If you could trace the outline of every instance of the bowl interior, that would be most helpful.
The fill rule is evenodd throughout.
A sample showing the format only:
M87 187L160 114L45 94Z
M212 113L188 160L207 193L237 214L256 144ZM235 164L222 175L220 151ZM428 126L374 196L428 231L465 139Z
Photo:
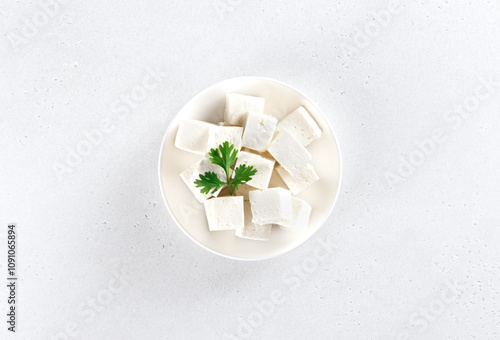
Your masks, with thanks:
M213 85L195 96L180 110L167 129L160 154L159 165L160 184L165 202L174 219L183 231L201 246L220 255L236 259L253 260L270 258L284 253L293 249L307 240L319 229L329 216L336 201L340 184L341 167L339 149L335 137L329 124L320 110L305 96L293 88L283 83L269 79L253 77L241 77L226 80ZM307 148L312 155L312 164L319 177L318 181L296 196L311 204L312 210L308 231L303 234L293 233L274 227L269 241L265 242L242 239L235 236L233 231L225 231L209 232L203 204L196 200L178 174L199 160L202 156L180 150L175 147L174 142L179 124L183 119L193 119L216 123L223 121L226 94L231 92L261 97L266 99L264 112L279 119L301 105L307 109L323 131L322 137L312 142ZM287 187L275 172L271 178L270 187Z

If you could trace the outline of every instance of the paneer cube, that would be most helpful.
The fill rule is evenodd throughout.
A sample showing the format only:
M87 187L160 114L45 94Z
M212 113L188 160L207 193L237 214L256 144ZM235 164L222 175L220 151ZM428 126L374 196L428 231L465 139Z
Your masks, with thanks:
M242 146L261 152L266 151L273 137L278 120L271 116L265 114L252 111L248 111L245 121L245 127L242 140Z
M272 228L271 224L260 225L252 223L252 216L250 203L246 201L244 203L244 228L236 229L235 235L239 237L254 240L265 241L269 240L270 235Z
M301 106L295 110L290 113L279 122L276 129L278 132L286 129L305 146L309 145L312 141L320 137L322 133L322 131L306 109Z
M306 148L294 137L286 129L278 133L271 143L268 149L269 152L283 168L293 175L297 174L311 161L312 157Z
M282 225L287 223L293 218L292 203L292 197L290 191L282 188L270 188L270 189L250 191L249 195L252 215L252 222L255 224L278 224Z
M291 231L295 232L299 232L303 233L307 230L312 209L308 203L301 199L292 196L293 218L279 225L282 229Z
M213 148L217 148L220 145L227 141L231 144L233 144L236 150L241 150L241 140L243 131L243 127L223 126L215 126L215 125L210 128L209 134L208 145L208 151Z
M201 203L202 203L212 195L209 194L202 194L199 187L198 189L192 181L191 183L191 178L198 165L199 162L198 162L192 165L181 173L180 176L184 182L191 191L197 200Z
M207 172L214 172L220 180L226 182L226 175L224 169L218 165L212 164L208 158L203 158L196 164L188 181L184 180L185 182L194 194L197 199L202 203L207 199L212 196L218 196L223 187L219 188L215 193L211 194L201 194L201 188L196 186L194 183L200 176L200 174L203 175ZM184 175L181 174L181 177L187 177L189 168L183 172Z
M317 181L319 179L312 165L309 163L295 175L292 175L282 167L279 165L276 169L278 173L294 196L298 194L310 185Z
M226 104L224 116L224 119L227 124L233 125L237 125L242 126L247 112L250 111L256 111L254 112L262 113L264 109L265 100L264 98L256 97L233 93L226 94Z
M258 171L247 184L255 188L262 189L268 188L269 182L272 175L273 170L275 161L270 160L265 158L258 155L243 151L239 151L235 166L235 168L242 164L249 166L253 166Z
M243 229L244 225L244 201L242 196L231 196L227 197L213 198L205 201L204 205L210 231L233 230Z
M180 149L186 151L202 154L209 152L208 147L209 133L210 127L215 126L215 125L206 122L194 120L185 120L180 123L176 136L175 141L175 146Z

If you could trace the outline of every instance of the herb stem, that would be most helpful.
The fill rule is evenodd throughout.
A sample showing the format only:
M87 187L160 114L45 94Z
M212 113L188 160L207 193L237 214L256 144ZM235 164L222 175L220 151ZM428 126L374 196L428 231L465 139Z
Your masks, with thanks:
M225 170L226 172L226 184L228 185L229 193L232 197L233 195L233 191L232 193L230 182L229 169L226 168Z

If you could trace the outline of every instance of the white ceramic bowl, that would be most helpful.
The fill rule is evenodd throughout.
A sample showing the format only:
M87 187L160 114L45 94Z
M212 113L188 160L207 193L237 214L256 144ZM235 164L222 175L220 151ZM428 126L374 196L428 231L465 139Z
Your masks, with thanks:
M168 210L180 228L196 243L208 250L225 257L241 260L255 260L268 259L285 253L299 246L312 236L324 223L331 213L338 196L341 180L341 161L340 150L330 125L318 107L303 94L291 86L275 80L257 77L239 77L222 81L204 90L192 98L179 112L167 128L162 144L159 159L159 177L162 194ZM307 233L301 234L285 231L273 226L270 240L266 242L243 239L235 236L233 231L209 231L203 205L196 200L178 174L199 160L203 156L176 149L174 142L180 122L185 119L193 119L216 123L223 121L223 114L225 106L225 97L227 93L237 93L261 97L265 98L265 113L280 119L300 105L304 106L316 121L323 132L322 136L307 147L312 155L312 163L319 177L318 181L296 196L307 201L313 208ZM276 172L271 179L270 187L287 187Z

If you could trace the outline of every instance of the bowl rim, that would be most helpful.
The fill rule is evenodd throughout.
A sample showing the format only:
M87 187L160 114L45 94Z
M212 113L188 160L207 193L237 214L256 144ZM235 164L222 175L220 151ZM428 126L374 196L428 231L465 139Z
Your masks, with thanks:
M301 91L290 85L281 81L271 78L259 76L240 76L225 79L217 82L200 91L191 97L174 116L167 125L161 144L158 160L158 176L160 189L163 201L171 217L179 228L194 242L198 245L212 253L232 260L247 261L259 261L271 259L285 254L294 250L308 241L322 228L332 213L337 203L342 184L343 172L342 156L340 147L337 136L329 120L318 106L310 98ZM265 257L255 258L245 258L229 255L219 252L204 245L197 240L185 230L176 218L167 202L162 182L161 169L163 151L169 126L179 117L179 113L192 101L199 96L222 83L228 82L236 79L241 80L249 79L266 81L278 84L289 88L298 93L308 100L313 107L322 115L331 131L336 143L336 147L339 158L339 168L338 185L333 202L329 211L325 218L321 222L319 228L301 242L290 248Z

